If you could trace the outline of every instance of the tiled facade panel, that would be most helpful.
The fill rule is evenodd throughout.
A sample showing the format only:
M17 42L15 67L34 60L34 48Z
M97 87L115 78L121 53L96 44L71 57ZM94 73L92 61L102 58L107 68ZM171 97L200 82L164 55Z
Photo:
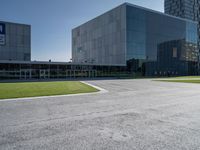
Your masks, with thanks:
M72 56L73 62L78 63L89 63L96 64L111 65L109 64L116 65L126 65L125 50L125 26L126 28L125 21L126 17L125 16L125 7L126 6L122 5L86 23L76 28L72 31Z
M0 22L0 23L5 25L5 44L1 45L0 46L0 60L21 61L30 61L31 59L31 28L29 25L13 24L15 23Z

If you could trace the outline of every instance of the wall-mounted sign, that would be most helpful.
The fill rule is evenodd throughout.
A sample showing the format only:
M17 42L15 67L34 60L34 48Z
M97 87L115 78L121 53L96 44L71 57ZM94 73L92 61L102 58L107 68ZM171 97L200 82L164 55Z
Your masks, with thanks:
M0 45L5 45L6 41L6 37L4 36L6 36L6 32L5 25L6 24L0 23Z

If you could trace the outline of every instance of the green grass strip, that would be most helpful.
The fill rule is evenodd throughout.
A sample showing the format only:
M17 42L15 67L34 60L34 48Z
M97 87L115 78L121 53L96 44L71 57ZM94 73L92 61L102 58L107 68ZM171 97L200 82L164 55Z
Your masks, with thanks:
M84 93L97 92L98 90L90 86L77 81L60 81L56 82L33 82L13 83L0 83L0 99L20 98L29 97L47 96L58 95L62 95L73 94Z
M171 82L185 83L198 83L199 85L200 81L200 80L196 79L198 80L193 80L189 79L189 80L182 79L180 80L156 80L158 81Z

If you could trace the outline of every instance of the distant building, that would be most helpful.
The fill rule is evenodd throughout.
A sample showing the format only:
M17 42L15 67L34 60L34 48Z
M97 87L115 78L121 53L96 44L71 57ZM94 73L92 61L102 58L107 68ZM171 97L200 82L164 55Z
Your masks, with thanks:
M184 72L184 75L189 75L196 74L198 70L194 70L194 72L190 72L187 68L191 67L189 62L194 63L198 63L198 57L199 53L197 47L197 23L192 21L172 16L159 12L137 6L126 3L76 28L72 32L72 60L76 63L86 63L106 65L120 65L127 66L127 70L131 72L140 73L144 75L154 76L155 74L151 71L151 67L149 67L148 62L157 62L159 53L159 44L168 42L161 48L167 53L173 49L178 48L181 53L188 52L187 56L185 54L181 54L185 59L177 57L177 61L181 61L181 63L185 63L182 68L182 70L188 70L188 72ZM177 70L181 67L178 64L174 66ZM192 45L188 51L186 45ZM173 46L169 46L171 41L173 42ZM186 58L189 55L193 56L189 59ZM176 75L182 75L180 71ZM169 71L166 66L165 72ZM181 42L175 42L175 45L173 41L183 41ZM158 73L160 70L156 70Z
M187 19L192 20L198 22L198 30L199 44L198 44L200 49L200 0L165 0L165 13L171 15Z
M165 0L165 13L175 16L188 19L196 21L200 21L199 19L200 15L200 9L199 11L200 5L200 0Z
M17 61L30 61L31 59L31 26L29 25L18 24L14 23L4 22L0 21L0 60Z

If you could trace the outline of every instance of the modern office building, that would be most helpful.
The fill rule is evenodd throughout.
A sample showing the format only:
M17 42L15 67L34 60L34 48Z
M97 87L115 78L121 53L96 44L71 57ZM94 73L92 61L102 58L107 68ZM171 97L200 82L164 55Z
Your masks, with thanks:
M31 43L30 39L31 33L31 27L27 25L16 24L14 23L0 22L0 80L5 79L68 79L80 77L118 77L138 75L143 76L167 76L194 75L198 74L199 54L198 46L197 22L173 16L134 5L125 3L78 27L72 30L72 62L55 62L31 61Z
M197 23L192 21L172 16L159 12L126 3L76 28L72 32L72 60L76 63L86 63L106 65L121 65L127 67L127 71L131 72L140 73L147 76L162 75L170 74L171 75L190 75L197 74L198 58L199 53L197 47ZM164 52L167 56L163 58L162 63L158 60ZM168 62L175 58L177 63L169 64Z
M200 0L165 0L165 13L171 15L187 19L192 20L198 22L198 28L199 46L199 50L200 48Z
M175 16L188 19L190 20L199 21L200 13L199 6L200 8L200 0L165 0L165 13Z
M31 26L29 25L19 24L7 22L4 22L0 21L0 60L17 61L30 61L31 59Z

